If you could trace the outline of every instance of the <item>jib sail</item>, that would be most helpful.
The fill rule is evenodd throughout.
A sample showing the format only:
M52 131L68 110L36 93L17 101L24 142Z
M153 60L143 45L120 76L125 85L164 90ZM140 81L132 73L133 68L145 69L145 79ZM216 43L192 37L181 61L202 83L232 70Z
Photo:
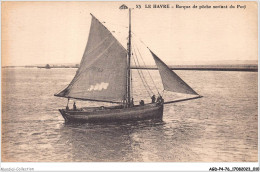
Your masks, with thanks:
M154 59L159 71L162 81L164 89L168 91L187 94L199 95L186 83L174 72L161 60L150 50L151 53Z

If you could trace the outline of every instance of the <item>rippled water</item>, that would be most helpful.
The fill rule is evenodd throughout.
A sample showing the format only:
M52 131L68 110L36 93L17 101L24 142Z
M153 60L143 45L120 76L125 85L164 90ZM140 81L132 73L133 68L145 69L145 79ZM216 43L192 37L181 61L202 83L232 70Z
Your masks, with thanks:
M188 162L220 162L257 161L258 124L257 107L257 72L229 72L207 71L176 71L193 88L204 97L200 99L173 104L165 105L163 122L151 122L151 121L128 123L90 124L65 125L62 117L57 109L66 106L67 99L54 97L53 94L57 92L70 82L75 73L76 69L38 69L18 68L14 69L2 69L2 161L28 161L32 162L69 161L151 161ZM146 92L139 82L134 82L136 102L141 98L141 94ZM166 99L177 99L183 95L165 94ZM160 82L159 74L155 71L151 71L156 83ZM95 105L95 103L77 102L77 105ZM135 70L133 76L138 75ZM148 97L145 101L150 101Z

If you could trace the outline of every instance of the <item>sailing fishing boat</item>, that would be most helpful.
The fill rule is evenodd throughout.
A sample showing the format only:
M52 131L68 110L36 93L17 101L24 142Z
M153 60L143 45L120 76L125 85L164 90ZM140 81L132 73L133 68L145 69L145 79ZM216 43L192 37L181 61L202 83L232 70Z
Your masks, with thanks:
M113 35L96 17L91 14L92 20L87 44L79 67L74 77L69 85L63 90L54 96L63 97L70 99L76 99L84 101L90 101L116 103L120 105L114 106L88 107L68 109L68 103L66 109L59 109L59 110L66 122L95 122L131 120L157 119L161 120L163 116L163 109L165 104L194 99L201 97L173 71L169 69L165 63L149 49L151 54L154 59L159 71L163 84L164 90L181 93L196 95L196 97L185 99L165 102L160 94L155 102L154 96L152 103L145 104L142 100L139 105L134 105L131 84L131 62L132 50L131 41L132 37L131 26L131 9L129 9L129 24L128 47L126 50L121 44Z

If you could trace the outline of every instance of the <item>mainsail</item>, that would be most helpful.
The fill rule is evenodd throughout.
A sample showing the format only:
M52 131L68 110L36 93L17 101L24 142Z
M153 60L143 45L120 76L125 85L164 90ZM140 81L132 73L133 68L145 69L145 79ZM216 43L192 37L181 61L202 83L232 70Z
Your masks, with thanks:
M179 77L176 73L169 69L167 65L161 60L150 50L151 53L155 61L159 71L160 75L162 79L164 89L168 91L180 93L189 94L198 95L194 90Z
M66 89L54 95L56 96L79 99L84 100L89 100L109 102L119 102L124 99L126 95L127 55L127 51L117 40L105 26L92 15L92 21L87 45L80 64L79 68L76 73L73 79Z

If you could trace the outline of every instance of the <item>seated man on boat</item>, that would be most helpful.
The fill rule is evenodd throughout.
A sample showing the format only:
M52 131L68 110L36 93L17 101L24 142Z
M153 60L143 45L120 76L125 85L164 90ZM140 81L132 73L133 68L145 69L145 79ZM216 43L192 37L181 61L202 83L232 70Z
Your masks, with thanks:
M74 100L73 109L75 112L77 109L75 101Z
M152 99L152 103L155 103L156 98L154 94L151 98Z
M144 100L141 100L140 103L141 106L144 106Z

